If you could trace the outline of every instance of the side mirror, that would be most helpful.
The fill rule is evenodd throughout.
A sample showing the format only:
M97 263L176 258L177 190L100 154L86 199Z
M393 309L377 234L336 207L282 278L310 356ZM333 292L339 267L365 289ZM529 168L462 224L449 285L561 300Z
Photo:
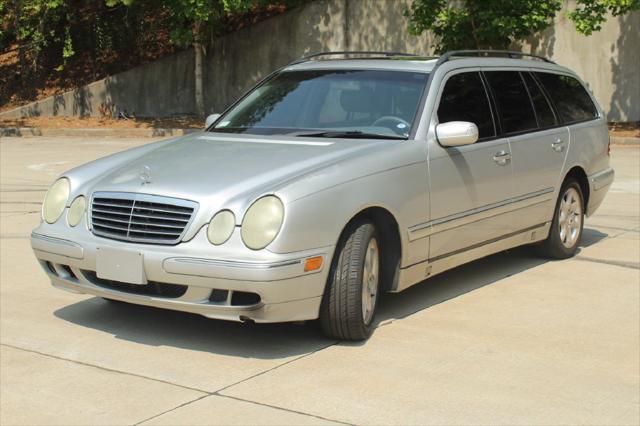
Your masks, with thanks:
M205 129L209 127L212 124L222 115L220 114L215 113L213 114L208 115L205 121L205 125L204 127Z
M441 145L449 147L468 145L475 143L478 139L478 128L473 122L453 121L451 122L444 123L436 125L436 135Z

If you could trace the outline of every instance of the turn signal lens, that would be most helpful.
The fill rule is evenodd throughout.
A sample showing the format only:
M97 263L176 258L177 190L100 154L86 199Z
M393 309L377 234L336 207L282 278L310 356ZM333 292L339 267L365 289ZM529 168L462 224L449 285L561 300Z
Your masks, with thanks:
M67 221L70 226L73 227L77 226L80 223L85 211L86 207L86 200L84 196L79 196L74 199L68 210L67 217Z
M309 258L305 260L304 270L305 272L309 272L317 270L321 268L322 266L323 261L323 257L322 256L319 256L315 257Z

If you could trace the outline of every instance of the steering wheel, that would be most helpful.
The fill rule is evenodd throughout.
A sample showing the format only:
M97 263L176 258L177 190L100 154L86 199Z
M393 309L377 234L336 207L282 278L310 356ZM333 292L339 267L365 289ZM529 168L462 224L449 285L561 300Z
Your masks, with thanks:
M375 128L376 126L388 128L396 133L400 134L404 134L408 133L411 126L408 122L401 118L394 116L383 116L375 120L372 124Z

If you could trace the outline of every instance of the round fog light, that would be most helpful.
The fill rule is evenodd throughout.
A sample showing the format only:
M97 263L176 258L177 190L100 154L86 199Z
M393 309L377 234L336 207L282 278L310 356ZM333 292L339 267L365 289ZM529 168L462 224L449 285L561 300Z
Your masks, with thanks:
M67 221L70 226L73 227L77 226L79 224L86 209L86 199L82 196L77 196L72 203L69 208L67 216Z

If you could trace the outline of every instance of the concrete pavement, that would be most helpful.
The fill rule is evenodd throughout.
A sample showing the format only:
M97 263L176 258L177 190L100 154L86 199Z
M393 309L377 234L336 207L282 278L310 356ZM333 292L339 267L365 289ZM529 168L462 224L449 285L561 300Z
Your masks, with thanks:
M640 148L615 146L612 155L617 180L600 210L586 222L583 246L577 258L558 262L541 261L524 248L503 253L458 268L400 294L384 296L381 307L380 326L369 341L354 345L324 339L313 327L289 324L253 326L209 320L198 316L131 305L112 304L93 297L66 293L51 287L32 254L27 236L39 220L40 203L48 185L59 172L98 157L151 141L124 139L81 140L41 137L0 139L0 424L328 424L640 424Z

